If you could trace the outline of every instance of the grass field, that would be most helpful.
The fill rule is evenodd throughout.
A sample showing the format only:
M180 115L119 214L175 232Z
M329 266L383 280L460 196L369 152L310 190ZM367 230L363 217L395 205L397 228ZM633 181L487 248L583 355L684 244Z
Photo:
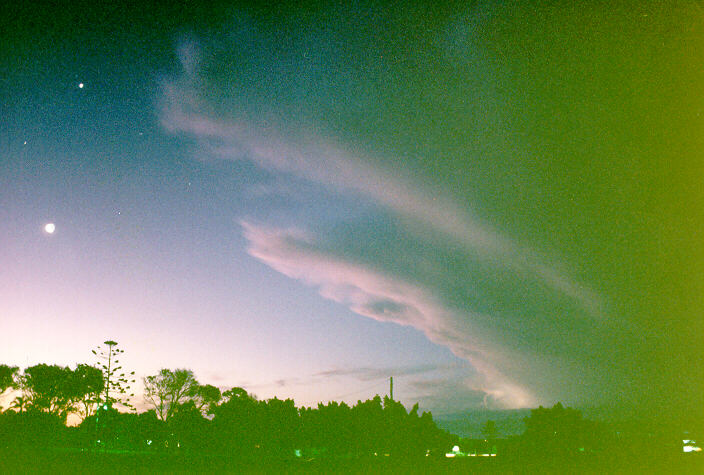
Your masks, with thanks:
M513 460L497 458L477 458L451 459L426 457L416 458L373 457L352 459L330 458L309 460L272 458L246 459L223 456L163 453L133 452L97 452L74 450L5 450L0 450L0 473L269 473L273 474L286 473L415 473L440 474L449 473L552 473L556 474L579 473L699 474L704 473L704 457L685 455L662 458L577 457L564 460L541 458Z

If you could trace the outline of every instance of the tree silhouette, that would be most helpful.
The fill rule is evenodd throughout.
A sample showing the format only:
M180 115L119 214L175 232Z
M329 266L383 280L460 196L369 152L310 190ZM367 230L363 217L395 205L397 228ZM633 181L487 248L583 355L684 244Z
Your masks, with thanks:
M194 392L193 400L197 408L204 416L212 413L214 408L220 401L222 399L222 395L220 389L214 386L208 384L206 385L198 385Z
M93 414L100 401L101 393L104 387L104 380L102 371L98 368L85 364L79 364L73 372L70 382L70 390L75 401L78 402L77 413L84 419Z
M356 405L352 408L352 416L354 420L353 432L355 432L356 446L355 448L357 452L369 455L379 451L383 438L383 410L381 397L376 395L373 399L368 400L364 402L358 401ZM367 437L358 437L366 431Z
M139 448L147 448L156 450L165 448L169 433L168 428L164 422L158 418L154 410L149 410L138 415L136 431L140 438L140 443Z
M70 412L74 411L75 396L71 387L72 371L67 367L55 365L38 364L24 369L23 375L18 378L19 385L28 403L29 407L55 415L64 420Z
M344 402L331 401L326 404L319 403L317 409L305 408L300 409L301 442L307 447L317 451L326 450L336 453L345 455L355 451L359 441L356 439L352 425L353 420L350 407Z
M13 389L16 387L16 383L15 379L18 372L18 367L14 366L10 366L2 364L0 367L0 397L4 394L7 389ZM2 408L0 405L0 412L2 412Z
M170 448L177 449L181 449L189 452L194 450L201 451L205 450L208 445L208 436L210 432L209 427L210 421L202 416L201 410L197 408L193 400L188 400L185 403L171 406L170 415L167 422L167 426L170 432L169 443Z
M485 424L482 428L482 434L487 441L491 441L497 438L497 431L495 421L491 420L487 420Z
M75 370L57 365L38 364L27 368L16 379L16 384L23 394L15 399L14 407L21 411L29 408L50 413L65 419L69 413L78 413L84 418L93 412L103 387L102 371L86 364L78 364Z
M584 433L584 423L580 411L569 407L565 407L559 402L551 408L545 408L540 406L536 409L532 409L529 417L524 418L526 429L522 438L538 452L557 454L577 451L582 444L582 437Z
M29 404L29 400L24 396L22 395L18 395L20 396L15 397L11 404L10 403L10 408L17 410L17 412L21 413L26 410Z
M197 395L198 388L200 387L191 370L183 369L177 369L173 371L168 369L163 369L156 375L148 376L143 379L144 385L144 394L145 398L154 408L158 417L162 420L166 421L170 418L177 406L184 403Z
M133 392L128 394L130 387L136 380L130 378L134 376L135 372L133 371L128 374L123 371L118 358L125 351L117 348L118 343L112 340L108 340L103 343L107 348L98 347L91 351L98 359L96 366L102 373L104 386L102 391L103 395L103 410L110 408L113 404L117 403L134 410L129 398L134 396Z
M300 431L300 420L298 411L292 399L281 400L275 397L260 403L261 432L262 436L259 443L266 449L273 452L289 451L293 450L294 445L298 442Z
M297 408L293 400L273 398L262 401L242 388L235 387L223 392L211 385L199 385L192 371L163 369L157 374L145 378L145 395L155 408L141 414L121 412L113 406L125 392L127 380L121 370L116 342L106 341L106 351L94 353L102 359L98 368L79 364L75 369L47 364L31 366L18 376L16 370L8 369L22 390L22 396L15 399L14 407L19 410L0 413L0 447L90 447L123 451L164 452L158 456L180 453L184 458L208 454L219 460L283 460L296 454L314 458L327 457L344 460L378 454L408 460L439 448L446 451L454 437L437 428L430 413L420 415L417 403L409 411L398 401L378 396L352 406L332 401L313 408ZM66 415L77 410L85 417L78 429L65 427Z
M14 366L10 366L2 364L0 367L0 394L2 394L6 389L14 387L15 381L15 377L18 371L18 367Z
M496 426L495 420L487 420L482 429L482 434L484 438L482 452L496 454L497 450L496 440L498 433Z
M240 387L234 387L222 393L222 397L228 402L234 399L244 399L255 400L257 399L255 395L247 393L247 391Z
M235 387L223 393L223 401L214 408L213 431L215 440L219 450L232 454L239 454L251 452L259 440L260 431L258 402L254 396L247 393L243 388Z

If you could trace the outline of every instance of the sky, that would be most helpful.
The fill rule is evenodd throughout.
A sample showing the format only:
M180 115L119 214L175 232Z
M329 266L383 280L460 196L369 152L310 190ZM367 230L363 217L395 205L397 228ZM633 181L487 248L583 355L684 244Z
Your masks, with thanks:
M387 392L393 375L395 399L439 414L470 410L516 409L556 403L691 424L703 420L704 276L704 11L697 2L459 2L445 5L368 2L263 8L244 3L119 6L74 3L1 7L0 33L0 363L25 367L42 362L69 365L92 361L91 349L111 338L125 350L123 365L142 378L164 368L191 368L201 383L242 387L262 398L293 398L300 406L341 399L351 403Z

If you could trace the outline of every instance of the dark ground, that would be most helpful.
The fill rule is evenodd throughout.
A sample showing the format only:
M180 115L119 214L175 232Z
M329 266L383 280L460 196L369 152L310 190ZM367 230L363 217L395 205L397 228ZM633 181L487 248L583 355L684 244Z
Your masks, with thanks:
M68 450L42 450L38 451L1 449L0 454L0 473L200 473L356 473L360 474L379 473L403 473L436 474L473 473L528 474L532 473L565 474L577 473L652 474L704 474L704 456L683 454L666 458L644 457L631 458L584 456L561 460L542 458L514 460L495 458L469 458L457 459L435 458L399 459L391 457L375 457L351 459L330 458L306 461L301 459L240 459L222 456L183 455L127 452L103 453Z

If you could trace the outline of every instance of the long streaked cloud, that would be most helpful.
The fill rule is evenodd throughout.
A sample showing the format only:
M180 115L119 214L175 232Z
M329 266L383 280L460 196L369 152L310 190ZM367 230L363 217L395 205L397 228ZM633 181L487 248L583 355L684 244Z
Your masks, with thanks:
M514 281L529 281L549 290L551 300L570 301L571 318L599 325L603 315L603 302L599 295L537 251L509 237L475 216L463 197L455 197L397 165L382 153L377 156L351 143L336 139L305 125L292 126L285 118L263 112L261 120L236 101L225 114L221 105L213 103L209 88L233 86L220 85L204 72L218 65L217 53L210 54L207 67L201 63L201 52L195 43L184 43L179 52L182 64L182 75L164 82L160 113L161 126L172 133L195 138L199 144L198 153L209 158L250 162L267 171L319 184L334 192L352 197L361 196L375 203L395 217L409 240L422 241L426 235L441 236L446 253L450 247L489 268L520 277ZM445 346L476 369L477 375L468 376L463 384L471 394L478 392L506 407L523 407L542 400L525 384L525 366L540 361L540 349L526 350L520 325L532 326L532 322L512 323L511 309L497 315L474 309L475 301L459 307L449 303L439 291L445 290L428 275L411 276L390 268L365 263L362 255L346 255L336 242L324 242L326 236L288 227L265 226L242 222L251 255L281 273L317 288L321 296L344 305L357 314L374 319L413 327L421 331L433 342ZM454 276L468 281L458 284L465 292L496 277L489 273L473 281L471 275ZM444 264L436 257L424 255L422 265L440 267ZM247 92L225 90L221 96L237 96L245 104ZM391 242L389 247L403 253L402 244ZM509 347L513 343L525 346L517 349ZM562 356L550 355L552 363ZM468 258L458 257L467 266ZM502 280L496 286L507 286Z
M386 379L390 376L400 376L417 375L455 368L449 365L426 364L422 365L395 367L386 367L382 368L374 367L363 367L327 370L315 374L314 377L330 378L351 376L363 381L371 381L379 379Z
M601 319L603 304L598 294L549 263L537 252L506 237L479 220L440 190L413 180L400 169L386 168L360 153L354 154L327 137L316 135L304 130L284 137L275 127L262 128L243 119L219 117L202 95L203 81L198 75L199 51L193 43L187 43L178 50L184 73L178 78L164 83L160 117L163 128L173 133L187 134L199 140L209 156L229 160L248 160L265 169L294 175L300 178L314 181L336 190L362 194L406 217L437 232L442 232L467 250L510 269L540 280L546 285L570 298L583 308L585 315Z
M268 228L243 222L244 233L249 242L249 253L279 272L292 278L298 279L318 288L322 296L347 306L355 313L380 321L410 326L422 331L431 341L446 346L458 356L470 362L481 376L471 383L475 385L474 389L489 395L508 407L524 407L535 402L533 396L524 388L514 383L490 362L502 358L477 338L471 328L463 325L464 330L458 330L457 321L466 321L466 317L455 314L422 289L398 278L390 277L355 263L324 254L314 248L312 238L303 232Z

